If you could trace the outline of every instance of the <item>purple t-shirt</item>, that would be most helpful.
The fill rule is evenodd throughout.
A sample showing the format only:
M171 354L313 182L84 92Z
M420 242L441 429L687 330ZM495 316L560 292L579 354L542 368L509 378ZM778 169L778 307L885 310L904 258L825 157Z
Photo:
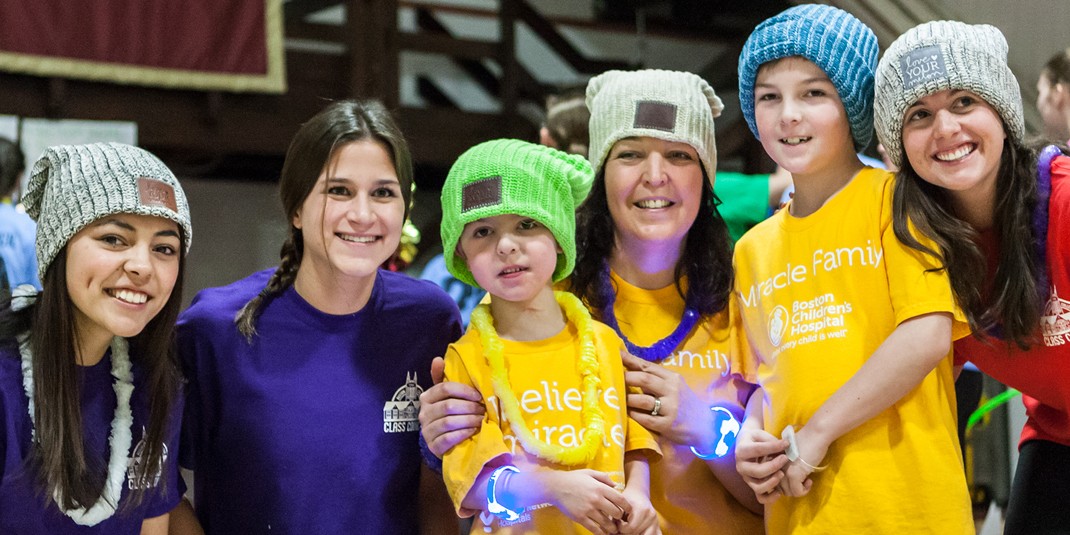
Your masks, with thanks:
M181 465L195 471L195 509L208 534L257 533L382 534L417 533L418 494L421 460L418 444L418 395L431 384L429 365L460 333L457 307L447 295L431 283L380 270L368 304L356 314L330 315L313 308L291 286L264 307L251 345L238 331L233 320L238 310L264 287L272 271L262 271L224 287L201 291L179 321L178 340L189 388L183 427Z
M28 400L22 385L21 362L17 349L13 343L0 348L0 430L4 431L0 444L0 533L7 535L24 534L139 534L143 520L166 514L178 503L185 488L178 473L176 455L179 430L178 419L183 402L177 398L166 445L168 453L163 474L156 487L147 491L140 505L131 509L122 508L131 493L129 479L123 484L119 510L112 516L93 527L79 526L61 511L52 499L45 501L35 483L36 472L25 462L31 447L31 425L28 409ZM111 375L111 350L94 366L78 368L81 379L81 407L87 459L103 473L106 469L110 450L108 439L117 402ZM148 406L147 393L135 358L133 363L134 389L131 401L133 416L132 443L128 456L134 455L148 425Z

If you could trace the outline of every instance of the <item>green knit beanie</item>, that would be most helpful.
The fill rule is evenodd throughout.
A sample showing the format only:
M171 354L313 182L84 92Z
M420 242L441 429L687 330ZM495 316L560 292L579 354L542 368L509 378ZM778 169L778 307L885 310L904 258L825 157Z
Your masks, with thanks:
M589 193L594 177L590 164L582 156L570 154L548 147L514 139L498 139L482 143L465 151L451 167L441 193L442 209L441 236L447 268L457 279L479 288L464 259L454 254L465 225L476 220L506 214L514 214L531 218L548 227L561 249L553 277L555 283L570 275L575 263L575 209Z

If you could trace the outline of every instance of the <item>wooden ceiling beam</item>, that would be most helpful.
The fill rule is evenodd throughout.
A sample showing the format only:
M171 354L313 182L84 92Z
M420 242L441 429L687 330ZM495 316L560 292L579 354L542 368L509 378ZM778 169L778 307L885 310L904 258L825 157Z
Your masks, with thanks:
M0 113L32 118L40 117L130 121L138 124L139 144L152 151L186 155L189 159L210 158L227 154L281 156L298 128L329 101L345 98L347 57L287 51L289 93L282 95L217 93L214 97L202 92L151 88L75 80L64 80L62 95L54 96L50 94L50 79L22 75L0 74ZM528 126L510 127L495 114L479 114L456 110L401 108L393 110L412 148L415 160L427 164L447 166L472 143L498 137L521 137L533 139L535 132ZM50 109L62 109L62 115L51 114Z
M497 59L499 54L499 43L475 40L454 38L444 34L420 33L401 33L398 37L400 50L444 55L452 58L478 60L486 58Z
M313 13L341 4L343 0L290 0L284 3L284 16L287 21L291 20L298 21Z
M304 22L299 20L286 20L284 33L288 39L299 39L321 41L339 44L344 44L346 37L345 33L346 27L328 24Z

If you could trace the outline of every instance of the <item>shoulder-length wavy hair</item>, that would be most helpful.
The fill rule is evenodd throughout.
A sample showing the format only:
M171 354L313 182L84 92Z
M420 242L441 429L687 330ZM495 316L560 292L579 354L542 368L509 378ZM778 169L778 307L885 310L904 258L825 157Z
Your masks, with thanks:
M67 285L67 246L57 254L44 276L41 289L32 305L17 312L12 312L10 296L0 301L0 340L14 345L16 336L29 332L34 380L34 413L36 438L30 460L37 471L37 478L44 496L61 496L60 506L66 509L96 502L102 494L106 478L107 462L88 458L84 449L84 425L81 414L76 341L75 307L69 296ZM161 473L159 485L166 487L164 443L176 422L170 420L177 393L181 387L181 374L174 341L174 327L181 308L185 255L180 255L177 281L168 300L160 311L139 334L129 339L131 361L137 366L149 404L149 420L144 438L146 444L142 460L133 476L140 481L151 481ZM128 494L123 507L133 506L144 500L144 488ZM185 240L180 229L179 243Z
M264 289L241 309L235 319L239 330L250 342L256 334L256 322L267 303L294 283L303 254L302 231L291 223L307 197L313 190L321 173L343 146L354 141L371 140L381 143L390 155L400 184L407 218L411 201L413 178L413 166L407 142L388 111L380 102L373 100L364 101L346 100L330 104L301 127L288 148L280 179L280 196L287 219L291 222L290 235L282 246L280 253L281 262Z
M720 202L715 195L708 179L707 171L703 167L703 184L698 213L687 234L682 255L675 267L676 288L687 304L704 316L716 314L727 306L733 282L731 242L726 225L717 208ZM609 298L616 291L604 282L603 274L616 242L615 224L609 211L605 181L605 167L596 178L588 198L577 210L577 261L570 280L570 291L585 301L599 318ZM688 282L686 293L681 283L686 276Z
M1035 235L1033 219L1038 200L1037 167L1039 148L1012 141L1009 137L1004 143L996 183L996 199L993 224L998 234L1001 248L999 263L986 295L985 288L988 263L976 242L978 232L953 212L948 191L924 181L905 158L896 180L893 201L893 228L898 239L907 246L934 256L947 271L956 302L964 312L975 336L998 329L999 335L1025 349L1035 343L1047 284L1046 269L1033 244L1047 237ZM933 250L921 244L909 231L908 221L914 225L919 233L932 239L939 250Z

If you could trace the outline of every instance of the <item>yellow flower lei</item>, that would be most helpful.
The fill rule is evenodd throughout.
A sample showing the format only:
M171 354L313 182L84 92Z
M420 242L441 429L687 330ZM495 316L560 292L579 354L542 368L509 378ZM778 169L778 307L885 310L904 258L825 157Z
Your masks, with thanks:
M542 459L559 464L571 466L586 464L593 460L601 444L605 428L604 416L598 402L598 389L600 385L599 366L595 353L593 321L587 309L578 298L570 293L555 291L554 295L569 321L575 324L580 335L580 355L577 364L583 387L581 417L585 427L582 446L568 448L547 443L534 436L520 412L517 398L508 381L503 354L504 346L493 324L488 305L480 305L473 310L470 321L480 337L491 372L491 380L494 391L514 433L526 451Z

